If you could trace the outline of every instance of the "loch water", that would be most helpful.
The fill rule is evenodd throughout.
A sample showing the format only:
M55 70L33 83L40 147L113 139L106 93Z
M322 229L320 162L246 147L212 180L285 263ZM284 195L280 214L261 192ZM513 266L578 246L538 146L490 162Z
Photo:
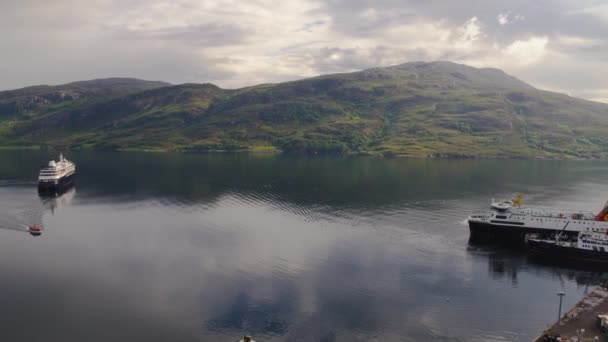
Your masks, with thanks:
M37 169L57 154L43 151L0 151L0 341L236 341L245 333L259 341L529 341L557 318L558 291L566 292L564 308L568 308L608 275L602 272L534 262L522 251L496 246L470 244L466 216L487 209L490 199L525 193L524 204L599 210L608 198L608 161L462 160L393 159L350 156L296 156L240 154L194 154L126 152L70 152L65 155L78 165L75 187L59 197L39 197L36 188ZM37 238L26 232L29 224L41 224L44 232Z

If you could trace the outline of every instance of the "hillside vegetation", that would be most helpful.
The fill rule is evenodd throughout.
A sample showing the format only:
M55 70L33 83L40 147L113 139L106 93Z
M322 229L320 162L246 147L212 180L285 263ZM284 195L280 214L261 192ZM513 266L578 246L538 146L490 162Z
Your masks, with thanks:
M608 105L574 98L565 95L539 90L497 69L479 69L448 62L411 63L344 74L336 74L277 84L267 84L235 90L225 90L211 84L186 84L178 85L129 79L112 79L78 82L60 86L39 86L0 92L0 144L6 146L56 146L66 148L116 149L162 149L200 151L215 150L281 150L289 152L339 153L348 152L390 155L421 156L538 157L608 157Z

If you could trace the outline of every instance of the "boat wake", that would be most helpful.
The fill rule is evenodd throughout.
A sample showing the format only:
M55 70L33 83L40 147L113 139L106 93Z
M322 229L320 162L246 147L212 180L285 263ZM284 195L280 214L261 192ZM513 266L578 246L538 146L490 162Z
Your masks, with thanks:
M30 186L35 185L38 183L33 181L21 180L16 179L14 180L0 180L0 187L19 186Z
M31 203L24 203L23 205L26 209L19 210L15 208L7 208L0 213L0 229L4 230L21 231L29 232L31 226L36 225L42 227L43 216L46 209L45 205L39 201Z

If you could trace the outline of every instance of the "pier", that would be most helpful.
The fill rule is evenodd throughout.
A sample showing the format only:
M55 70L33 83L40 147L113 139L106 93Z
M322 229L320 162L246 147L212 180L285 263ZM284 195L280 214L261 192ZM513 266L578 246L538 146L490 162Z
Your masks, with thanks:
M590 292L573 307L562 315L559 323L559 330L556 322L547 329L535 340L536 342L553 341L603 341L608 342L608 333L602 331L598 323L598 315L603 315L608 314L608 282L595 288ZM557 334L558 330L562 340L558 340L551 338Z

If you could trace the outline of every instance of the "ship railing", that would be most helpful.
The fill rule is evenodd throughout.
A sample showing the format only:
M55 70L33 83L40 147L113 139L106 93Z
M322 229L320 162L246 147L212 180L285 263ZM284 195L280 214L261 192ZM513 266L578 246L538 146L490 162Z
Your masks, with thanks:
M486 219L490 217L491 217L492 213L490 212L474 212L469 215L469 218Z
M561 208L553 207L521 207L520 210L536 210L553 211L572 212L592 212L588 210L584 210L580 209L580 210L570 208L570 209Z
M549 218L566 219L580 221L594 221L596 220L595 215L586 215L573 217L572 214L563 214L560 216L559 214L555 215L555 214L550 215L544 214L530 214L530 216L540 218Z
M537 207L533 208L519 208L516 210L523 214L528 214L534 216L557 217L567 217L573 215L579 215L584 218L588 217L591 218L595 218L596 215L590 211L580 210L566 209L543 207L540 208Z

